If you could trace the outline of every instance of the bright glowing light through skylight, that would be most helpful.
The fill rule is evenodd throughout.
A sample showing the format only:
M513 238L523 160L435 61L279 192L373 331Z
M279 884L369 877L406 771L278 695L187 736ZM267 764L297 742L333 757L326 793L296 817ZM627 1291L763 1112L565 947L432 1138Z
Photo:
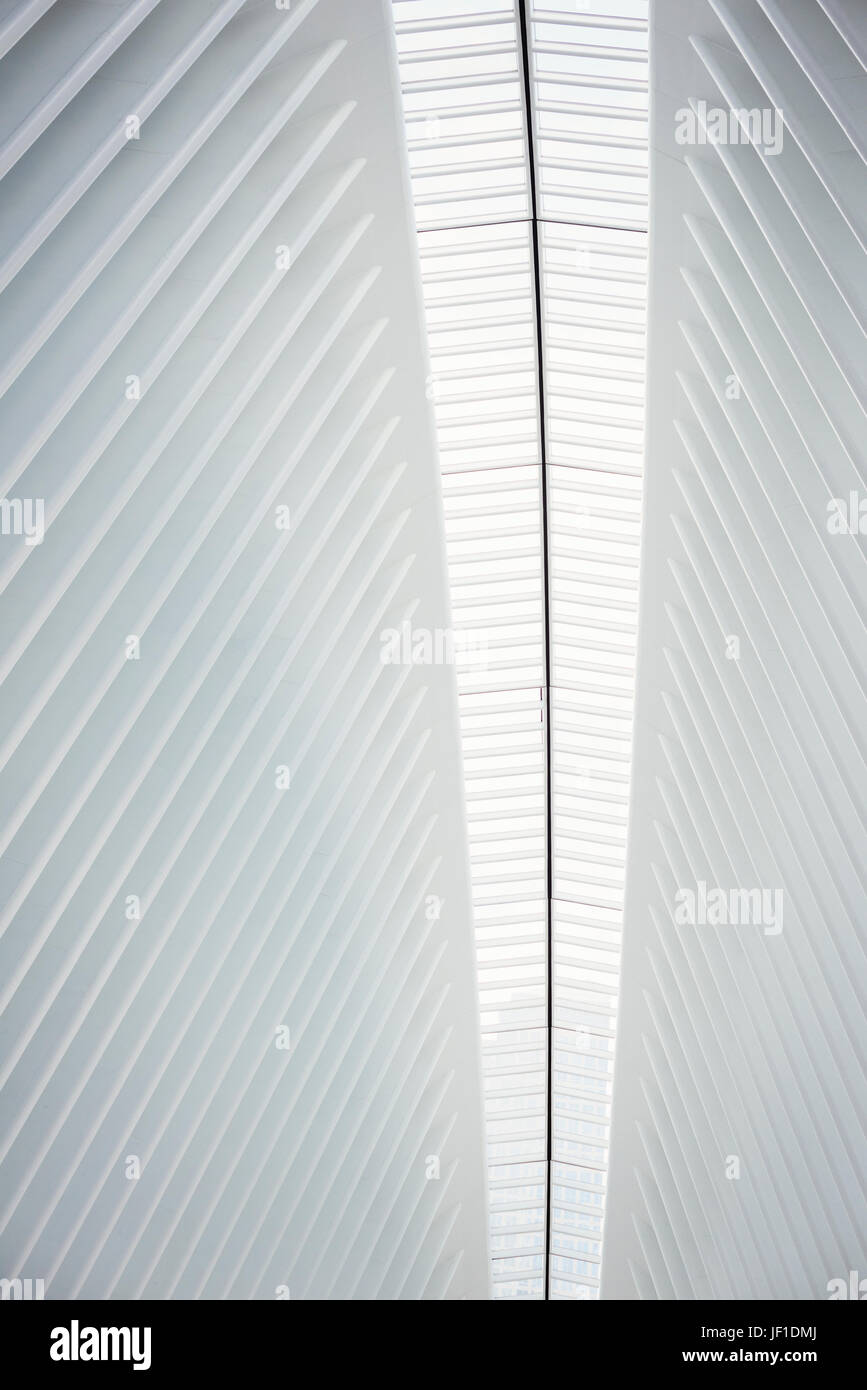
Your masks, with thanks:
M522 7L497 0L398 0L394 7L431 357L430 387L440 446L454 621L470 655L458 668L474 898L487 1114L494 1297L597 1297L616 1015L631 728L643 426L647 133L647 0L559 0ZM528 79L534 169L530 168L526 97Z

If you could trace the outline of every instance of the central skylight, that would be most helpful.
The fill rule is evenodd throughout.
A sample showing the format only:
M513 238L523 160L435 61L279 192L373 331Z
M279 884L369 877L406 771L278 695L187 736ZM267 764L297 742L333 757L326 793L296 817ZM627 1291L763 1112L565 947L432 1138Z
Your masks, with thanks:
M647 0L564 0L544 6L491 0L395 0L394 9L420 251L445 504L454 625L460 634L458 673L473 884L486 1093L494 1296L523 1298L597 1297L613 1063L631 733L643 423L647 135Z

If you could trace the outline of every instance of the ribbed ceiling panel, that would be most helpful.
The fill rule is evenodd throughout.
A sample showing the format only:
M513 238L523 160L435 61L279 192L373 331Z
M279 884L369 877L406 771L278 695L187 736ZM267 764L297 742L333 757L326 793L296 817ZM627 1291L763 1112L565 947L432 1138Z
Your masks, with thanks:
M78 3L6 5L0 23L0 168L4 171L0 220L0 424L5 446L0 576L5 641L0 672L2 1031L0 1266L5 1276L44 1277L48 1297L486 1298L488 1290L477 1010L455 679L450 667L382 661L385 630L447 628L444 527L425 389L420 303L401 160L381 156L402 146L388 7L354 3ZM44 502L45 538L22 535L29 502Z
M857 508L865 487L864 117L867 52L862 6L842 0L717 0L695 5L684 29L681 6L661 0L656 9L654 239L650 296L648 464L635 760L604 1290L609 1297L824 1299L863 1264L867 1235L865 1041L867 807L865 803L865 552ZM737 135L749 121L753 140Z

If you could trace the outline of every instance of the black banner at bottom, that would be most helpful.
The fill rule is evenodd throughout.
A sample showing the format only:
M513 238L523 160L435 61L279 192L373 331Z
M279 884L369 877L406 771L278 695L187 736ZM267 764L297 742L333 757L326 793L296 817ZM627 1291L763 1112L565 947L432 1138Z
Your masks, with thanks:
M12 1360L19 1372L47 1374L50 1380L74 1375L143 1374L156 1381L185 1374L266 1375L281 1363L290 1373L310 1336L320 1354L323 1348L310 1302L42 1302L11 1299L0 1301L0 1326L7 1363ZM560 1353L582 1371L670 1376L676 1369L692 1375L705 1369L802 1368L826 1375L841 1370L863 1374L864 1319L858 1302L784 1302L641 1303L633 1302L565 1303L555 1310L551 1327L569 1335ZM512 1304L492 1303L488 1309L464 1304L456 1326L442 1305L364 1304L363 1344L378 1346L377 1357L391 1357L382 1334L421 1334L419 1371L433 1372L439 1347L452 1375L459 1352L450 1334L454 1328L470 1339L477 1333L486 1338L486 1361L501 1349L510 1360L523 1343ZM343 1303L329 1314L326 1347L331 1372L342 1348L357 1368L361 1345L352 1326L358 1304ZM541 1329L531 1309L521 1305L528 1335ZM417 1373L404 1365L402 1375Z

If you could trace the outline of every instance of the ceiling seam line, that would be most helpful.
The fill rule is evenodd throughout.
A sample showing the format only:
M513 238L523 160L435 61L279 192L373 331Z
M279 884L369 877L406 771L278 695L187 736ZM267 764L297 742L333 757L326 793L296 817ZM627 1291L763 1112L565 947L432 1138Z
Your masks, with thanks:
M526 128L535 307L540 460L541 506L541 537L543 596L542 613L544 641L545 800L546 808L546 948L547 1002L546 1114L546 1180L544 1246L543 1301L550 1301L551 1226L553 1163L553 852L551 713L551 666L549 556L548 475L541 281L531 67L526 0L517 0L522 54L523 82L523 100Z
M421 236L431 233L462 230L476 230L491 227L514 226L518 227L539 223L552 226L579 227L602 230L623 230L647 237L649 230L645 227L624 227L616 221L603 222L595 221L584 221L546 216L538 217L507 217L479 222L459 222L417 227L417 235Z

